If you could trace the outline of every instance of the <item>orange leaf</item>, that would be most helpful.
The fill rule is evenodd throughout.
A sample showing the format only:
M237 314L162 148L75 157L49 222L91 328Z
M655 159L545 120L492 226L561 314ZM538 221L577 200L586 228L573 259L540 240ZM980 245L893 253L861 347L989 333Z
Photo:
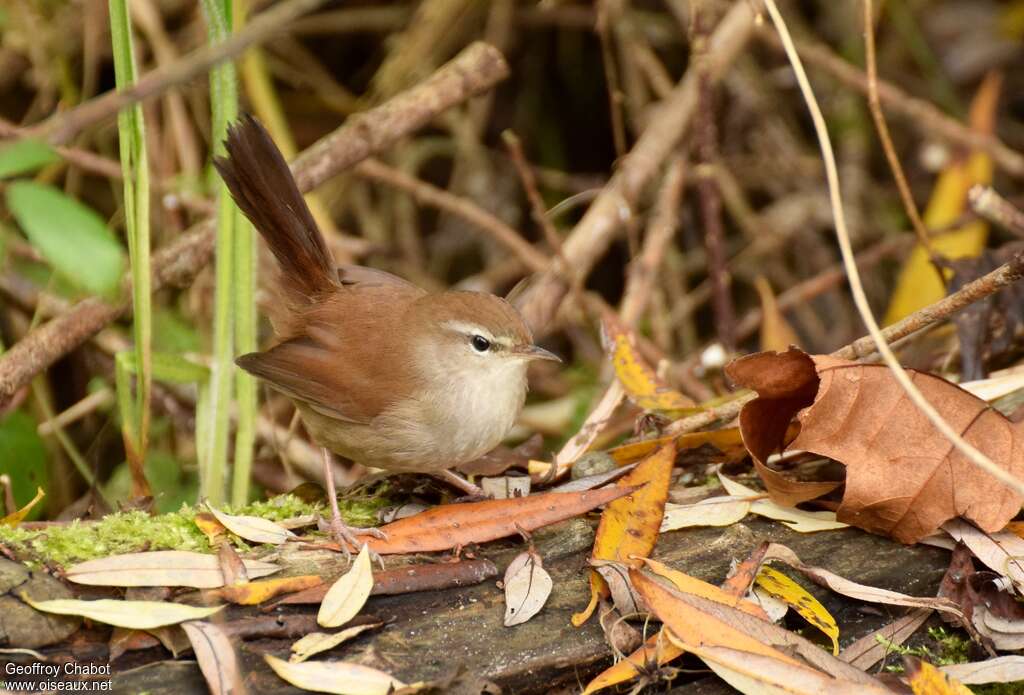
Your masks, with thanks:
M648 638L639 648L626 658L615 663L592 680L585 689L583 695L588 695L601 689L629 681L637 677L641 669L645 669L654 662L659 666L665 665L683 654L684 650L667 638L663 629ZM765 542L750 557L742 563L730 579L726 580L721 589L725 604L731 606L733 601L740 601L753 581L768 546ZM648 559L647 564L654 562Z
M931 664L914 657L905 657L904 661L911 689L915 695L971 695L972 691L955 679L941 671Z
M716 586L675 569L655 560L647 558L644 561L650 570L670 581L676 588L685 593L696 595L737 609L763 620L769 619L761 607L752 602L736 596Z
M304 575L289 577L254 581L241 584L227 586L210 592L229 602L240 605L257 605L282 594L291 593L301 591L320 585L322 581L321 577L314 575Z
M739 422L749 451L762 458L779 446L791 418L798 413L802 431L791 446L842 461L847 467L845 496L837 512L838 520L908 543L914 543L954 517L963 516L990 533L1002 529L1021 507L1022 497L976 467L958 453L911 402L885 366L859 364L827 356L810 356L794 348L785 353L759 353L736 360L726 368L732 381L757 391L760 397L744 407ZM910 370L915 384L953 428L991 459L1019 478L1024 474L1024 425L1013 423L975 396L936 376Z
M580 492L562 493L545 493L519 498L437 506L419 514L401 519L379 528L388 535L386 540L373 537L367 539L370 549L381 554L411 553L441 551L476 543L481 543L517 534L521 528L528 532L581 514L633 492L633 488L623 485Z
M760 275L755 278L755 286L760 298L762 313L760 336L760 345L762 350L785 350L794 345L799 345L799 340L795 332L786 320L779 308L771 286L764 276Z
M748 454L738 427L732 427L712 431L689 433L673 437L664 437L633 442L610 449L608 452L621 466L642 459L666 444L674 440L678 451L696 449L706 445L714 448L721 452L721 462L732 462L740 460ZM791 436L796 437L797 431L795 427Z
M752 637L745 632L716 617L702 611L682 600L674 592L636 570L630 570L630 578L634 587L658 618L668 627L684 648L687 643L697 646L721 646L770 657L797 666L802 664L788 655Z

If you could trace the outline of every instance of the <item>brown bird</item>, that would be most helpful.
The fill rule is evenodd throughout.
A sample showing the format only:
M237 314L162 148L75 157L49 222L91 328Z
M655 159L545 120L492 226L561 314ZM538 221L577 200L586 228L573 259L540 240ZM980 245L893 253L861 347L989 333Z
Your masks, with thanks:
M280 298L269 313L278 340L270 350L239 356L237 364L294 400L309 434L323 448L325 481L331 508L331 530L339 539L355 545L354 533L367 531L347 527L339 515L329 450L359 463L393 472L423 472L478 493L476 488L447 469L479 457L497 446L512 426L523 405L527 388L526 367L531 360L560 358L534 344L531 332L517 310L503 298L484 293L453 291L430 293L387 272L356 266L337 267L281 153L262 126L253 117L245 117L228 131L227 156L214 162L239 207L253 223L278 261Z

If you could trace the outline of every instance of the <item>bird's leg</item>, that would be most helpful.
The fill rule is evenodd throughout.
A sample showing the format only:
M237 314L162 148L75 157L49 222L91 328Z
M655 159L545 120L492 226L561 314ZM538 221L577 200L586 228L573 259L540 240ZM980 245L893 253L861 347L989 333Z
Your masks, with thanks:
M444 470L437 472L431 472L429 475L456 488L465 493L469 498L476 499L488 499L490 496L479 487L461 476L449 470Z
M361 534L368 535L385 540L388 536L378 528L361 528L348 526L343 520L340 513L334 481L333 463L331 455L327 448L322 448L324 480L331 512L331 518L328 526L331 534L339 543L347 556L349 553L348 546L358 549L365 540L361 541L356 537Z

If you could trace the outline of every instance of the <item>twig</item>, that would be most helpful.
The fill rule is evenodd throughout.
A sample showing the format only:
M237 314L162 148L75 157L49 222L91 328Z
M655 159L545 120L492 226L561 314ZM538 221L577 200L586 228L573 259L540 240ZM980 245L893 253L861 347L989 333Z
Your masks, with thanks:
M982 150L990 155L1000 168L1015 176L1024 176L1024 154L1009 147L994 135L975 131L949 116L927 101L911 96L898 87L883 80L878 80L878 97L890 110L903 116L925 131L962 147ZM811 64L827 72L837 80L866 94L868 90L868 81L865 73L833 53L829 48L819 43L804 40L796 44L801 55ZM781 43L773 31L765 29L758 36L774 48L781 48Z
M722 220L722 202L717 183L712 177L702 176L697 179L697 188L704 230L704 239L708 262L708 273L711 289L713 311L718 337L727 352L732 353L736 347L735 328L735 315L731 294L731 286ZM714 92L705 57L708 39L699 5L693 5L693 31L692 48L698 76L699 102L695 127L695 143L700 161L709 165L717 160L718 152L717 142L718 134L715 122L714 107Z
M698 71L691 67L669 96L663 100L629 153L620 161L618 169L564 242L565 255L580 278L584 277L608 248L621 226L633 216L632 209L643 190L659 172L665 159L672 154L691 123L698 101ZM709 39L707 67L711 79L717 80L747 42L754 25L754 13L749 2L736 2L720 22ZM524 294L522 308L525 319L537 335L544 332L568 291L566 284L552 271L543 274Z
M287 29L292 22L323 4L326 0L285 0L256 17L244 30L234 34L227 40L216 45L208 44L180 60L149 72L128 89L108 92L67 111L61 112L22 132L39 137L44 137L52 144L64 144L84 129L114 116L125 107L162 93L208 71L212 67L239 54L251 45L264 41L274 35Z
M425 125L437 114L489 88L507 76L508 68L500 52L485 44L477 43L468 47L427 80L379 106L349 120L335 131L312 146L296 159L292 166L300 186L305 191ZM9 398L32 378L124 314L129 306L125 302L109 303L97 297L90 297L78 303L73 309L30 332L0 357L0 403ZM169 285L181 286L189 284L210 259L213 251L214 225L209 218L153 255L153 292Z
M867 72L868 98L869 107L881 144L894 178L903 204L919 242L925 250L932 251L928 232L915 202L901 164L894 147L889 129L882 111L879 95L875 43L873 0L863 0L864 14L865 58Z
M976 213L1019 237L1024 237L1024 213L996 192L992 187L976 184L968 191L968 201L972 210Z
M917 388L892 351L873 316L859 276L845 222L836 165L826 124L783 19L773 0L763 0L782 42L811 115L822 152L837 236L855 303L881 356L908 397L950 443L955 448L976 466L1020 494L1024 495L1024 482L996 464L954 430ZM1018 256L1017 272L1019 276L1024 256Z
M513 228L496 216L466 198L451 193L371 158L359 163L353 170L358 176L385 184L406 192L419 202L453 214L469 222L478 228L485 231L493 238L511 251L533 272L543 272L549 268L548 258L528 242Z
M928 327L937 322L948 318L957 311L992 294L1024 277L1024 251L1015 255L1010 261L989 273L965 285L958 291L927 307L920 309L902 320L885 328L881 335L886 342L893 342ZM873 336L867 335L832 353L834 357L851 360L863 358L873 354L877 348Z
M628 327L635 327L645 311L666 252L679 226L680 207L686 183L686 161L684 156L676 155L670 163L660 189L652 218L649 224L640 253L630 264L620 311L620 320Z

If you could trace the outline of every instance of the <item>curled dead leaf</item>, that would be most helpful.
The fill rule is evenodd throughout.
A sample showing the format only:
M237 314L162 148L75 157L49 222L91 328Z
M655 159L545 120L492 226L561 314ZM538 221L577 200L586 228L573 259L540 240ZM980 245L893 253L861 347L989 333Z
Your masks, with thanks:
M534 551L525 551L517 556L509 565L504 576L504 586L506 609L503 623L507 627L525 623L542 609L550 595L553 585L551 577L544 568L541 556Z
M782 445L783 436L794 414L800 419L801 432L791 446L841 461L847 468L845 493L837 514L839 520L910 544L935 531L943 523L961 515L987 531L998 531L1019 511L1023 497L980 470L955 450L908 398L885 366L859 364L827 356L811 356L792 348L785 353L760 353L735 360L726 370L735 383L757 390L759 397L744 407L740 419L745 443L753 455L763 460ZM1017 477L1024 475L1024 426L1013 423L985 403L955 385L936 376L910 370L914 382L949 424L973 445Z

